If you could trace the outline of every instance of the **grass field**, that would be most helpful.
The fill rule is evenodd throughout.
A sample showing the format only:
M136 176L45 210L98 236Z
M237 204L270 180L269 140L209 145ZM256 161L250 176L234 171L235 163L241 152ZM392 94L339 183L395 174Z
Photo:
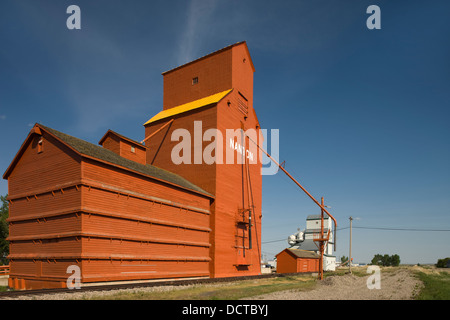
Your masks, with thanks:
M416 273L420 280L424 283L424 287L419 293L416 298L418 300L450 300L450 272L438 272L432 273L418 272Z
M143 299L148 300L235 300L276 291L287 290L312 290L316 285L316 278L309 276L290 276L288 277L272 278L266 279L248 280L236 282L210 285L197 285L184 288L179 287L171 290L163 291L150 291L137 290L130 292L119 292L112 295L102 296L104 295L91 296L88 298L93 300L102 299L129 300L139 300Z
M138 289L105 294L99 293L84 294L81 299L102 300L100 299L115 300L235 300L285 290L297 290L304 291L313 290L319 283L316 278L310 275L300 275L275 278L258 279L215 284L192 285L184 287L176 287L168 288L162 287L152 290L144 290ZM395 272L400 268L408 268L423 284L414 296L415 300L450 300L450 270L442 269L438 269L430 266L426 267L410 267L403 266L395 267L383 268L383 273L390 272ZM347 270L339 269L335 272L325 273L325 278L332 275L339 276L346 274ZM353 274L360 277L368 276L364 269L358 269L354 268ZM6 290L6 287L0 285L0 292Z

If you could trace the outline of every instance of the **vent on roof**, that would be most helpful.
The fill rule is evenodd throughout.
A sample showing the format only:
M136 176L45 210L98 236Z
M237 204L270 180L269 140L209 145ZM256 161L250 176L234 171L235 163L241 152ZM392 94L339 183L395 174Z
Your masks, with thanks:
M241 92L237 92L239 93L238 102L238 110L244 114L246 117L248 113L248 101L245 97Z
M40 140L38 142L38 150L37 148L38 153L42 153L43 151L43 137L40 137Z

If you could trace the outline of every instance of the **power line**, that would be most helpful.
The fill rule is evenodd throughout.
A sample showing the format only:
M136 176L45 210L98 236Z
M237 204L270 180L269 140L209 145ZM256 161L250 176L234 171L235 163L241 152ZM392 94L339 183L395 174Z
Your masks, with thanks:
M411 228L398 228L378 227L370 227L358 226L354 226L351 228L365 229L376 230L397 231L410 231L431 232L450 232L450 229L431 229ZM285 239L267 241L263 242L260 242L263 244L279 242L283 241L287 241L286 237ZM336 229L336 231L348 229L351 227L343 227L341 228Z
M366 229L383 230L402 231L414 231L433 232L450 232L450 229L428 229L408 228L396 228L376 227L371 227L357 226L353 226L353 228Z
M260 243L262 244L272 243L276 242L287 241L287 239L281 239L279 240L275 240L263 242Z

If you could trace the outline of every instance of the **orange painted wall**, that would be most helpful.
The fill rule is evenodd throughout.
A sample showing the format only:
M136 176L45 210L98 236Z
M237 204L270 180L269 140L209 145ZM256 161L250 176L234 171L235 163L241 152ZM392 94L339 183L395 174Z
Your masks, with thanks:
M83 212L87 213L82 216L82 231L93 236L82 238L82 255L94 257L88 263L84 263L82 272L86 281L106 281L169 277L209 276L209 252L210 198L137 175L86 159L83 163L83 178L91 188L85 186L81 189ZM179 268L181 263L190 262L198 267Z
M112 135L108 135L104 140L101 145L105 148L112 151L117 154L120 155L121 151L120 144L120 139L118 136Z
M245 129L258 129L259 125L253 111L253 67L245 44L240 44L190 64L183 66L168 74L164 74L165 82L165 98L177 94L177 102L165 103L165 108L195 100L233 87L232 92L216 105L203 108L184 113L146 125L145 136L147 137L173 118L173 123L147 141L147 162L180 175L214 195L215 199L211 207L211 276L219 277L256 274L260 274L261 226L261 195L262 191L261 162L249 165L254 205L252 236L252 250L249 249L249 239L248 218L243 218L242 209L249 207L249 185L247 177L247 166L237 163L237 152L230 148L226 133L226 129L239 130L242 122ZM199 164L173 164L170 153L180 141L171 141L172 133L178 129L185 129L191 133L193 139L201 139L205 131L212 128L219 129L223 136L224 163L227 152L231 152L235 164L208 164L203 162ZM191 78L194 74L205 75L205 82L217 85L213 90L209 87L201 91L196 91L196 86L191 84ZM247 98L246 104L248 109L245 115L239 108L239 100L243 99L241 93ZM202 131L198 137L193 135L195 121L202 121ZM207 74L209 64L213 64L216 71L220 70L211 75ZM202 141L202 149L210 145L211 141ZM192 161L193 163L195 150L193 142L191 146ZM256 146L251 146L255 149L254 154L257 158ZM173 87L167 86L166 83L173 83ZM202 77L198 78L201 84Z
M81 229L81 220L77 213L80 209L81 195L74 185L81 180L80 158L61 143L44 132L43 137L43 152L38 153L37 144L41 137L33 135L24 146L24 150L14 169L8 177L10 205L8 223L9 221L10 261L10 286L20 289L27 288L42 288L43 282L47 282L49 287L61 287L67 278L66 269L60 266L77 262L68 257L80 256L81 251L81 243L75 241L73 235L79 233ZM56 258L61 263L56 263Z
M187 112L174 117L174 122L156 134L150 139L146 141L147 151L147 162L151 164L177 174L185 178L211 194L215 194L216 183L215 168L213 165L207 165L203 162L202 155L203 150L212 142L208 141L202 141L203 134L206 130L217 128L217 113L214 107L199 108L196 112ZM172 149L182 141L172 141L172 133L178 129L187 130L192 138L190 153L191 151L190 163L173 164L172 157ZM145 129L146 138L170 120L161 120L146 126ZM201 121L202 132L197 136L199 143L194 142L194 121ZM195 153L199 151L201 164L195 164Z
M218 164L216 171L217 179L215 208L216 212L215 221L216 226L215 231L216 235L215 244L215 257L214 261L216 273L225 276L230 276L236 273L235 265L241 264L240 273L259 274L260 270L261 238L261 209L262 189L261 162L254 164L248 164L248 168L243 164L239 164L237 158L240 154L230 148L229 139L225 139L223 148L225 153L232 152L234 156L234 164ZM250 114L247 119L243 121L243 114L237 110L235 102L237 93L233 91L230 98L232 102L229 107L225 100L218 105L219 130L224 131L231 128L238 129L242 120L245 130L256 127L256 122ZM249 247L249 231L247 226L237 225L238 221L245 221L239 213L242 208L248 208L254 204L254 210L252 218L252 251L241 247ZM257 152L246 138L246 150L253 150L256 162ZM234 248L230 249L230 243L234 244ZM250 182L247 175L250 174ZM246 218L249 213L245 213Z
M32 142L39 137L33 137L9 177L10 187L18 192L9 196L10 202L10 261L11 269L9 285L17 289L29 289L57 287L64 287L68 278L67 267L74 264L81 268L81 282L143 279L169 277L209 276L210 251L210 212L211 198L173 185L87 158L82 158L59 142L44 133L46 140L44 152L38 154ZM41 184L31 180L25 185L20 178L29 172L32 178L40 168L46 168L45 175L39 176ZM48 164L61 162L60 158L70 162L63 167L73 174L63 174L60 167ZM78 157L80 161L69 161Z
M50 136L45 133L43 141L43 148L44 152L38 154L38 142L40 139L36 134L29 142L24 153L16 165L14 170L8 178L8 195L15 196L53 187L62 180L67 181L75 180L80 178L80 174L79 164L82 159L74 154L70 155L65 152L69 149ZM35 165L39 162L39 168Z
M182 66L163 73L163 84L164 88L163 99L163 108L164 110L192 101L220 92L230 89L232 86L231 70L232 58L232 54L231 50L226 50L204 58L199 59ZM198 79L198 83L193 85L192 81L196 76Z
M120 144L120 155L128 159L142 164L146 164L146 149L142 147L136 145L124 140L122 140ZM133 146L134 150L133 152L132 148Z
M171 159L171 151L178 141L170 141L174 129L185 129L194 133L194 120L202 121L202 134L208 129L217 128L224 134L223 146L224 156L230 147L225 135L226 129L255 128L259 125L253 111L253 67L245 43L233 46L171 72L165 73L164 109L232 88L232 92L218 104L179 115L171 125L147 141L146 156L136 155L136 162L144 161L178 174L212 194L213 198L161 181L81 156L44 131L43 152L37 153L39 135L33 135L8 178L10 206L11 275L9 285L18 288L63 287L68 276L66 270L69 265L78 265L81 269L83 282L144 279L152 278L202 276L218 277L260 274L261 224L261 163L248 165L254 201L251 201L246 166L242 164L174 164ZM242 213L254 204L252 235L253 248L249 249L248 213ZM117 142L112 139L109 148L120 154L131 146L120 143L117 149ZM201 141L199 145L191 144L192 162L197 151L210 145L211 141ZM145 131L146 136L160 128L167 120L163 120L146 126ZM198 75L199 83L193 86L191 79ZM244 113L242 107L242 95L246 97ZM236 161L238 152L231 150Z
M128 140L123 139L113 133L109 133L101 142L101 145L105 148L112 151L117 154L123 157L128 159L142 164L146 164L146 148L139 144L133 143ZM134 150L131 148L134 147Z
M319 259L311 258L301 258L297 257L285 250L277 255L277 273L288 273L311 272L318 272L319 268Z

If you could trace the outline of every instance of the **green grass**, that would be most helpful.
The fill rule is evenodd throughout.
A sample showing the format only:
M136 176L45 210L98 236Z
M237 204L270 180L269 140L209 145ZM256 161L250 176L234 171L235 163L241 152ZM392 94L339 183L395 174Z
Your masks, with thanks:
M324 272L324 278L326 278L329 276L341 276L345 275L349 273L349 269L347 268L339 268L335 270L337 271L328 272ZM352 270L352 274L356 276L361 277L367 276L370 275L366 272L367 268L365 267L353 267Z
M129 292L120 292L115 294L104 296L95 296L88 298L96 300L98 299L119 300L233 300L284 290L310 290L314 288L316 284L316 279L312 277L297 276L285 277L266 279L251 280L229 283L224 283L216 285L201 285L184 288L176 288L168 291L150 292L146 292L142 290L136 290Z
M423 282L424 286L416 297L417 300L450 300L450 273L446 272L432 273L417 272L416 274L421 281Z

